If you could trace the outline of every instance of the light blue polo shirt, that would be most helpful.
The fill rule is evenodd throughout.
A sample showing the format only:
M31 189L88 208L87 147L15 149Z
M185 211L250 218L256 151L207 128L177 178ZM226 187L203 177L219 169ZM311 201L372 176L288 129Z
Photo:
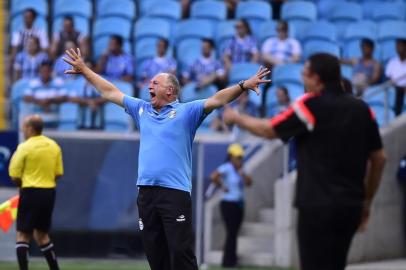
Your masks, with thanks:
M228 190L228 192L224 192L222 198L222 200L227 201L231 201L236 202L243 201L244 197L243 196L244 182L242 177L231 163L232 162L227 162L218 167L217 170L221 175L222 177L223 184Z
M176 189L191 192L192 186L191 182L192 174L192 146L195 134L197 129L206 116L204 109L204 104L206 100L198 100L186 103L181 103L175 101L165 106L158 113L149 102L128 96L124 96L123 104L127 113L131 115L140 132L140 140L138 177L137 186L158 186Z

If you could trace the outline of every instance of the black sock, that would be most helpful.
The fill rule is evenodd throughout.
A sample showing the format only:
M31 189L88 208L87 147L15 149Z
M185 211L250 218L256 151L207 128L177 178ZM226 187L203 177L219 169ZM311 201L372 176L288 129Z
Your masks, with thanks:
M23 242L17 242L16 245L16 253L20 270L28 270L28 259L29 243Z
M40 246L40 248L47 261L50 270L59 270L59 268L55 253L54 248L54 246L52 242L48 242L50 243Z

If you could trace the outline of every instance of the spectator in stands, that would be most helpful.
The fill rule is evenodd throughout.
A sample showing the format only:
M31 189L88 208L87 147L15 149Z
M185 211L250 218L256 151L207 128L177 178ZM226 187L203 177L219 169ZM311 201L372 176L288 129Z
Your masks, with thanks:
M227 154L227 162L218 167L211 175L211 181L223 190L223 195L220 205L221 213L226 229L226 236L223 255L222 264L223 267L235 267L237 264L237 236L243 220L244 212L244 185L250 186L252 183L252 178L247 174L243 165L244 149L238 144L232 144L228 147Z
M234 18L234 14L235 14L236 7L240 1L241 0L227 0L223 1L225 2L227 9L227 18L232 19L230 18Z
M281 8L286 1L287 3L287 0L270 0L271 6L272 6L272 10L273 14L271 14L274 20L279 20L280 18Z
M239 19L236 24L236 34L225 49L223 57L225 67L228 73L230 69L232 64L239 63L243 63L252 62L257 63L259 59L256 39L253 37L251 29L247 21L243 19Z
M269 114L270 116L274 116L279 114L286 110L290 105L291 103L291 99L289 95L289 92L287 88L283 86L279 87L278 87L275 93L272 93L268 92L268 94L276 94L277 100L277 104L274 106Z
M51 47L51 55L53 59L63 54L66 42L69 41L73 42L75 44L75 48L80 46L83 55L88 55L89 50L88 45L89 47L89 42L87 37L78 31L75 30L74 21L72 16L65 16L63 22L63 26L60 32L54 34Z
M123 37L116 35L112 35L110 39L108 48L105 53L101 56L98 62L96 70L101 74L113 80L121 80L129 82L133 82L134 67L133 60L131 56L123 51Z
M66 63L63 59L63 57L67 57L68 56L64 53L62 53L55 61L53 69L54 73L55 76L66 79L69 78L74 78L72 77L74 76L63 73L66 72L64 71L70 68L70 65ZM67 50L74 49L77 47L73 41L68 40L68 41L65 42L64 46L65 51Z
M27 50L22 51L17 54L16 59L14 63L14 81L22 78L25 79L31 79L35 78L39 76L39 68L42 63L49 60L48 55L44 52L40 50L40 46L38 37L32 36L27 39Z
M265 66L269 67L281 64L291 63L295 63L299 61L301 56L301 48L300 43L296 39L289 37L288 32L288 25L286 21L279 21L276 28L277 33L277 37L271 37L266 40L263 44L261 50L261 54L262 60Z
M398 56L390 60L386 67L385 74L393 83L395 86L396 91L395 110L395 115L399 115L402 113L404 105L404 97L406 89L406 39L398 39L396 42L396 49Z
M87 80L81 89L77 89L70 94L69 101L76 103L80 106L80 116L78 128L81 129L104 129L104 105L107 101L99 93ZM91 58L85 59L85 63L89 68L93 69L94 66ZM89 109L91 113L87 113ZM87 119L88 116L91 119Z
M196 59L192 65L183 73L183 83L193 82L196 83L198 88L203 88L211 84L216 84L220 86L224 85L225 77L225 73L223 68L220 62L215 57L214 48L214 44L212 40L208 39L203 39L202 44L202 56L198 59Z
M168 40L164 39L159 39L157 42L157 56L146 60L142 64L140 70L140 79L137 85L139 90L144 89L148 85L150 81L156 74L161 73L165 73L176 74L177 65L175 60L171 57L167 55L168 48L169 44Z
M230 107L236 110L241 113L247 114L251 116L258 117L259 115L259 110L256 104L252 102L249 98L249 93L247 92L243 92L238 98L229 104ZM218 109L217 114L213 119L211 124L211 128L216 131L225 132L230 132L232 127L228 126L222 121L222 117L223 109Z
M342 63L347 64L351 64L353 67L353 72L352 83L354 87L357 96L362 96L365 89L371 85L378 83L381 77L381 67L378 61L373 58L374 47L374 43L372 40L364 38L366 39L362 39L360 44L361 48L362 54L361 58L356 58L347 60L345 59L341 60Z
M34 107L28 106L24 109L25 113L36 113L41 114L47 127L55 127L57 121L58 111L58 105L66 100L66 91L63 87L63 82L61 79L52 77L52 66L51 62L45 62L40 65L39 74L40 74L39 78L31 80L27 89L24 94L24 100L26 103L33 104Z
M27 49L28 43L28 38L34 36L39 39L40 46L42 50L47 51L49 46L49 41L48 36L45 30L40 28L34 27L34 22L37 16L36 10L30 9L26 9L24 12L24 29L18 31L12 32L11 43L12 48L11 51L11 59L10 63L14 63L14 60L18 52L22 51Z

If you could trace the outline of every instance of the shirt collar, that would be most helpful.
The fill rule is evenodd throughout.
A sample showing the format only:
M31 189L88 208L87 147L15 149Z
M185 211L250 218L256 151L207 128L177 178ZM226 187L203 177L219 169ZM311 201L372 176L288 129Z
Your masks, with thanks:
M179 100L177 98L176 100L163 106L160 111L160 112L157 111L151 106L152 109L155 114L160 114L164 112L168 109L170 108L174 108L179 104Z

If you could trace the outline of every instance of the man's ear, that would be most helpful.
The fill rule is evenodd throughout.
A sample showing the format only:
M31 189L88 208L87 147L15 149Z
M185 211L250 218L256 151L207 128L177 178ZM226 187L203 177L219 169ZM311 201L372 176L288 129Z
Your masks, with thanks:
M169 95L173 95L174 93L174 87L172 86L171 86L167 87L167 89L166 94Z

